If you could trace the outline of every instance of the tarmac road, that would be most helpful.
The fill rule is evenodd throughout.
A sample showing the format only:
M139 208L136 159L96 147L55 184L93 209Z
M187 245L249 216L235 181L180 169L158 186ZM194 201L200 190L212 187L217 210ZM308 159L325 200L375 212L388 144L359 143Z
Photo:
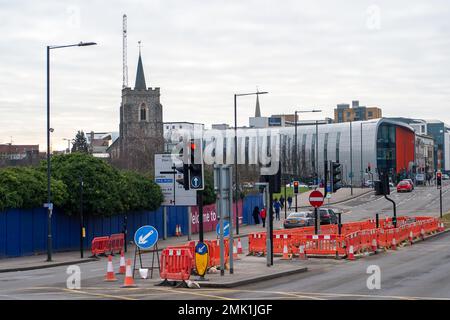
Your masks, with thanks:
M353 261L342 260L310 259L306 262L292 261L292 263L305 264L309 270L305 273L262 282L233 289L176 289L164 287L156 287L139 281L139 288L131 289L120 289L120 283L107 283L103 281L105 270L105 258L99 261L80 264L82 277L81 290L70 290L66 288L67 266L19 272L0 273L0 299L116 299L120 300L149 299L301 299L419 299L427 298L450 299L450 232L408 247L402 248L395 252L391 251ZM398 203L397 215L439 215L438 191L433 187L418 187L411 193L399 194L395 192L390 195ZM343 221L357 220L373 217L376 212L392 214L392 205L382 197L369 194L334 206L344 210ZM379 265L381 272L381 290L370 290L365 286L368 275L365 271L369 265ZM444 211L450 209L449 185L443 189ZM248 241L243 241L244 250Z

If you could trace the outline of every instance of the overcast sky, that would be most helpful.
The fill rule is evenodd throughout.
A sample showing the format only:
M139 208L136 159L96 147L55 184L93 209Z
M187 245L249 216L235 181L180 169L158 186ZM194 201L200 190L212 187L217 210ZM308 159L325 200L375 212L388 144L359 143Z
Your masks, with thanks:
M53 149L63 149L67 144L62 138L73 138L77 130L118 131L122 81L122 14L128 14L128 50L129 84L134 87L138 50L137 41L142 40L142 54L147 86L160 87L164 121L204 122L208 127L213 123L233 123L233 93L253 91L258 87L271 93L260 98L262 114L267 116L320 106L324 111L320 117L333 117L333 110L337 103L359 100L361 105L382 107L384 116L402 116L439 119L450 123L450 6L449 1L363 1L236 0L218 1L189 0L103 1L12 1L0 0L0 143L11 142L21 144L40 144L40 149L45 151L46 65L45 46L76 43L80 41L96 41L98 46L60 49L51 51ZM248 126L248 117L254 114L255 97L239 98L238 123Z

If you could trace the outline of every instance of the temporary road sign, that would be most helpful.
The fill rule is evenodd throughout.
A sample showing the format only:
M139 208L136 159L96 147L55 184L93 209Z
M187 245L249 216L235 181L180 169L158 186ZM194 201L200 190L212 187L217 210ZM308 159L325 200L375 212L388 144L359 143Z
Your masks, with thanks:
M195 250L195 258L196 270L199 276L201 276L201 277L205 275L207 270L209 258L209 250L208 245L202 242L200 242L196 245Z
M229 223L228 221L224 221L224 237L228 237L229 235ZM216 226L216 232L217 236L220 236L220 224L219 222Z
M314 191L312 191L309 197L309 201L312 207L313 206L315 208L322 206L324 199L323 195L320 191L316 190Z
M135 233L134 238L134 240L135 244L141 249L148 249L155 245L158 240L158 231L152 226L148 225L140 227Z

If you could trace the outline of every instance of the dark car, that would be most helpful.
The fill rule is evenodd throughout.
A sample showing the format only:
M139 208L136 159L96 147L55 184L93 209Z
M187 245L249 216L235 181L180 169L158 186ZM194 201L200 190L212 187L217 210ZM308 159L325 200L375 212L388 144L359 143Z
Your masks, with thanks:
M314 224L314 218L312 213L308 211L304 212L296 212L289 214L289 216L285 219L284 224L284 228L293 228L309 226L313 226Z
M336 212L331 208L321 208L319 209L320 217L320 223L321 225L332 224L337 224L338 222L338 218Z

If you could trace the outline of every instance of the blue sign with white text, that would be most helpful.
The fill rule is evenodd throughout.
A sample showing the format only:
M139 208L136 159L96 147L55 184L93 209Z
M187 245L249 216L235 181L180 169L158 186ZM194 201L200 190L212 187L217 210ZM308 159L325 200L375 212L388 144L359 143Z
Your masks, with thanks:
M135 245L142 249L148 249L155 245L158 240L158 231L153 226L147 225L139 228L135 233L134 238Z
M228 221L224 221L224 237L228 237L229 235L229 223ZM216 226L216 232L217 236L220 236L220 224L219 222Z

